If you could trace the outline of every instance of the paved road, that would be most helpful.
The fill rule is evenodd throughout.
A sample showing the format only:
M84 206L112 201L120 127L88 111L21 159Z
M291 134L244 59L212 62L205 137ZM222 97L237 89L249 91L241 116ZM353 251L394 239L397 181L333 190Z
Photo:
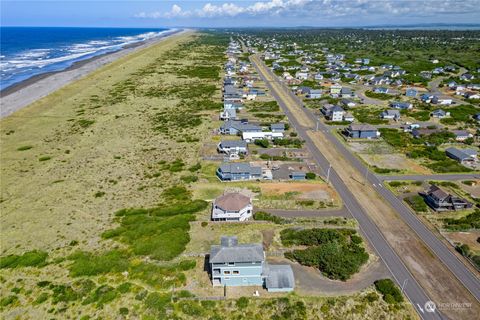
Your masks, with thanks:
M422 175L377 175L377 177L380 181L399 180L427 181L430 180L469 180L480 179L480 173L467 173L463 174L444 174Z
M270 209L266 209L258 208L253 211L264 211L280 217L288 217L292 218L297 217L341 217L352 218L352 216L346 207L341 207L343 208L332 210L288 210Z
M404 287L404 292L422 319L444 319L444 317L439 311L431 312L425 312L424 306L430 299L402 261L389 244L379 229L368 216L357 201L335 170L331 167L330 172L330 181L334 186L344 202L344 205L353 217L359 222L360 230L372 247L383 261L399 286L406 284ZM280 96L281 94L290 96L297 104L299 108L301 103L292 93L279 82L277 77L267 68L258 56L253 56L251 60L262 78L270 89L272 95L277 101L289 119L292 125L297 131L300 137L305 140L306 147L310 149L313 157L325 174L330 166L328 160L323 156L307 133L308 128L301 126L297 119L289 110L285 102ZM327 132L328 131L325 125L321 124ZM350 157L354 156L347 152Z

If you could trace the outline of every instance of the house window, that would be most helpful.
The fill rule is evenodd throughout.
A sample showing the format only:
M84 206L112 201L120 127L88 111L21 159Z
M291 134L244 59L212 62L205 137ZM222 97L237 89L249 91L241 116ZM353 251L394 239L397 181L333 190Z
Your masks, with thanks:
M228 264L229 266L233 266L236 264L233 262L229 262Z
M224 271L224 274L230 274L230 271Z
M239 272L240 271L237 270L233 271L233 274L239 274Z

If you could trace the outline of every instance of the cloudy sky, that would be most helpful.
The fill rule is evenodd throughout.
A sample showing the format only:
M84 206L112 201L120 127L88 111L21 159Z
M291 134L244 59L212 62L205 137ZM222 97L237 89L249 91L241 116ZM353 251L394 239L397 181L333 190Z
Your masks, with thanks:
M131 27L167 27L180 26L203 27L237 27L260 26L286 27L299 26L317 26L332 27L382 25L389 24L402 25L415 23L480 23L480 0L316 0L224 1L163 1L157 0L143 1L85 0L81 1L75 0L50 1L40 0L1 0L1 25L32 26L108 26Z

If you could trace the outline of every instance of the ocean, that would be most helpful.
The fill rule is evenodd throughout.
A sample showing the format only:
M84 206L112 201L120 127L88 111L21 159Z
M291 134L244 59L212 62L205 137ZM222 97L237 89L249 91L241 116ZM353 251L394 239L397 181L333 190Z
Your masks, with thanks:
M59 27L0 27L0 91L36 75L48 72L64 70L76 62L106 53L116 51L127 45L159 36L163 33L171 31L171 29L151 28L81 28Z

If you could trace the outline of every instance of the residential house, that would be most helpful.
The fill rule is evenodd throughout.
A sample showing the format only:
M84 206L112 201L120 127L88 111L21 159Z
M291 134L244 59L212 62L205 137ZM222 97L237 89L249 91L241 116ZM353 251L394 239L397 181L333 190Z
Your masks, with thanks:
M221 141L217 146L217 151L221 153L232 154L246 154L248 153L247 142L242 140L224 140L226 141Z
M435 109L431 114L432 117L441 119L450 116L450 112L447 112L442 109Z
M211 221L245 221L251 218L253 213L253 207L251 198L238 192L233 192L229 193L226 193L216 198L213 202L212 206L212 210Z
M240 120L241 121L235 120L230 120L223 123L219 130L221 134L232 135L237 135L241 134L245 132L262 132L262 128L260 126L249 124L247 120L247 122Z
M236 109L232 109L228 108L226 109L225 109L221 112L220 113L220 117L219 115L220 120L227 120L225 121L232 120L236 120L237 116L236 115Z
M262 179L262 167L252 166L248 163L226 163L228 164L223 164L217 169L216 174L219 179L223 181L230 181L249 180Z
M412 136L415 138L420 138L424 136L429 136L436 133L442 132L442 130L441 129L437 129L419 128L414 128L412 131Z
M308 78L308 72L297 71L295 74L295 78L301 80L307 80Z
M238 244L238 240L236 236L221 236L221 245L213 245L210 250L209 261L211 276L213 286L264 286L270 292L289 292L294 290L295 283L293 271L290 265L272 265L267 263L262 244Z
M400 119L401 115L399 110L386 110L381 113L381 118L383 119L394 120L396 121Z
M436 104L444 105L448 105L452 104L453 99L447 96L435 96L431 99L431 103Z
M330 94L335 95L337 95L341 93L342 87L341 85L335 84L330 87Z
M445 151L446 155L462 164L472 163L477 161L477 156L478 154L476 150L472 149L460 149L452 147L445 149Z
M466 200L462 198L449 194L437 186L432 184L429 189L425 193L425 201L430 207L436 211L446 211L467 209L472 207L472 204Z
M355 94L354 94L350 88L343 87L340 92L340 96L343 98L349 98L354 97Z
M238 110L243 109L243 104L241 103L229 101L224 101L224 109L234 109Z
M374 89L373 92L376 93L387 94L389 91L389 89L385 87L378 87Z
M426 103L430 103L435 96L433 94L425 93L427 94L422 94L420 98L422 102Z
M408 88L407 87L405 95L408 97L416 97L418 93L418 91L416 89Z
M322 97L322 90L320 89L309 89L308 93L306 95L307 98L313 99L317 99Z
M317 73L314 75L314 79L317 81L319 81L323 79L323 77L324 79L323 74L319 73Z
M270 128L272 132L284 132L285 130L285 124L283 123L274 123L270 125Z
M370 139L374 139L380 137L380 133L376 128L371 125L367 124L351 124L346 128L344 133L349 137L351 138Z
M321 111L325 116L328 120L336 122L341 121L343 121L343 117L345 113L345 110L339 106L326 104L322 107Z
M352 122L355 120L354 116L350 113L346 112L343 117L343 121Z
M469 92L465 92L464 97L467 99L480 99L480 94L476 92L468 91Z
M473 135L467 131L463 130L452 130L452 134L453 132L455 135L455 140L458 141L464 141L469 138L473 137Z
M407 102L403 102L395 101L390 103L390 107L397 109L404 110L412 109L413 107L413 105L411 103Z
M269 140L278 139L282 139L284 136L283 132L274 132L263 131L259 132L243 132L242 135L242 139L248 143L252 142L256 140L268 139Z
M284 72L282 75L282 77L286 80L292 80L294 79L292 75L288 72Z
M353 100L347 99L342 99L341 101L342 105L344 105L346 107L352 107L356 106L356 104Z
M470 81L474 79L475 79L474 75L473 75L469 73L465 73L461 75L460 78L461 80L466 81Z

